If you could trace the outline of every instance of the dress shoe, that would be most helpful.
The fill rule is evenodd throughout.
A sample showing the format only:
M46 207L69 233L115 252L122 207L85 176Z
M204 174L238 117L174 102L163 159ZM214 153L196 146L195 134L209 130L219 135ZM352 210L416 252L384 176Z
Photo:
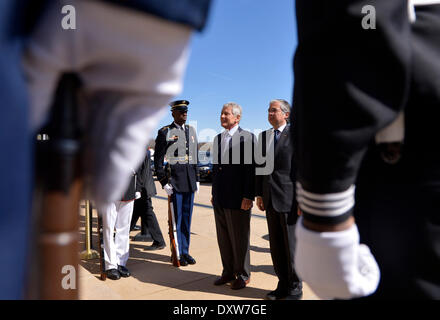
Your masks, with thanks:
M300 282L293 284L293 287L287 290L287 295L282 299L285 300L299 300L303 297L302 283Z
M118 265L118 270L121 276L124 277L130 277L131 274L128 269L124 266Z
M156 241L153 241L152 245L151 245L145 249L148 250L152 251L155 250L160 250L166 247L165 243L161 243Z
M187 266L188 264L188 263L184 257L182 256L179 261L180 262L180 266Z
M277 290L272 291L267 294L266 293L265 299L268 300L280 300L286 297L288 292L280 290L276 289Z
M130 228L130 231L140 231L141 229L141 227L137 225L136 225L132 228Z
M226 276L222 275L222 276L216 279L214 283L214 285L222 285L235 280L235 276Z
M302 290L300 293L290 294L289 294L283 298L281 299L284 300L300 300L302 298L303 294Z
M183 256L188 264L192 264L190 265L196 264L196 262L194 258L188 254L184 254Z
M108 278L112 280L119 280L121 276L118 270L116 269L110 269L106 270L107 279Z
M244 280L240 277L238 277L231 285L231 289L236 290L238 290L246 287L246 286L250 281L250 279Z

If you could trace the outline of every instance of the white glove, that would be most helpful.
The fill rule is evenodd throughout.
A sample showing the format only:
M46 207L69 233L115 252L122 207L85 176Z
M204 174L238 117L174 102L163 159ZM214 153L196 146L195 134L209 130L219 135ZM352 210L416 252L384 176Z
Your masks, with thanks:
M168 183L168 185L167 183L164 187L164 189L169 197L170 196L173 194L173 189L172 185Z
M375 260L368 247L363 244L359 244L359 234L356 224L346 230L337 232L316 232L306 229L302 223L303 219L301 216L296 225L296 233L297 241L295 253L295 268L300 278L306 282L314 292L318 296L323 299L347 299L369 295L375 292L379 283L380 275L380 270Z
M196 188L196 192L198 195L200 188L200 182L196 182L196 186L197 190Z
M136 192L135 195L135 199L137 199L141 198L141 193L140 192Z

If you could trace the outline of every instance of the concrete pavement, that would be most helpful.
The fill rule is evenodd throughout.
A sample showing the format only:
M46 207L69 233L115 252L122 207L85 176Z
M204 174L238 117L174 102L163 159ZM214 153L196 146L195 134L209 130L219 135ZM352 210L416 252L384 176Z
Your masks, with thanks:
M153 199L153 205L158 221L167 244L164 249L156 251L145 250L152 242L139 242L131 241L130 248L130 257L126 266L131 272L133 276L115 281L108 279L102 282L99 278L99 259L84 261L80 262L79 279L80 299L87 300L128 299L157 300L233 300L252 299L259 300L263 299L266 293L276 288L277 280L273 268L270 253L266 218L264 213L255 206L252 210L250 243L251 247L251 281L246 288L239 290L232 290L229 285L213 286L214 279L221 274L222 268L217 242L213 212L210 201L211 184L202 184L200 192L195 195L195 204L192 217L190 253L196 260L196 264L178 268L172 266L170 262L170 254L167 218L167 197L157 181L156 184L158 194ZM303 300L314 300L318 299L305 283ZM81 241L80 248L84 251L84 209L81 209ZM92 226L93 234L93 247L97 249L96 216L95 209ZM136 235L139 231L131 232L131 238Z

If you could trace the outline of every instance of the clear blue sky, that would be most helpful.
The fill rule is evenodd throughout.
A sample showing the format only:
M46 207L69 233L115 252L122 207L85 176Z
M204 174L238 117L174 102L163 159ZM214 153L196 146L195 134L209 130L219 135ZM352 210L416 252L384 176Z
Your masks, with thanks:
M203 33L194 34L192 41L192 51L185 77L184 90L176 99L184 99L190 101L187 123L192 124L196 120L199 141L208 141L213 140L209 136L222 131L219 120L221 108L224 103L232 101L241 105L244 110L240 127L253 131L257 129L264 130L270 127L267 121L267 112L269 100L280 98L292 101L293 76L292 61L297 42L294 9L294 0L213 0L208 23ZM171 123L173 120L170 113L159 123L158 128Z

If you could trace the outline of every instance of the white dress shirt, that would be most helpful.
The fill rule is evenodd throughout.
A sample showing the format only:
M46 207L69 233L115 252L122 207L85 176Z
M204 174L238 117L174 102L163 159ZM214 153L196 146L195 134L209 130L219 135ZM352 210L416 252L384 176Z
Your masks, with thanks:
M238 129L238 124L232 128L228 130L229 129L225 129L225 130L222 134L222 143L221 141L222 154L226 154L225 153L228 149L230 140L235 133Z

